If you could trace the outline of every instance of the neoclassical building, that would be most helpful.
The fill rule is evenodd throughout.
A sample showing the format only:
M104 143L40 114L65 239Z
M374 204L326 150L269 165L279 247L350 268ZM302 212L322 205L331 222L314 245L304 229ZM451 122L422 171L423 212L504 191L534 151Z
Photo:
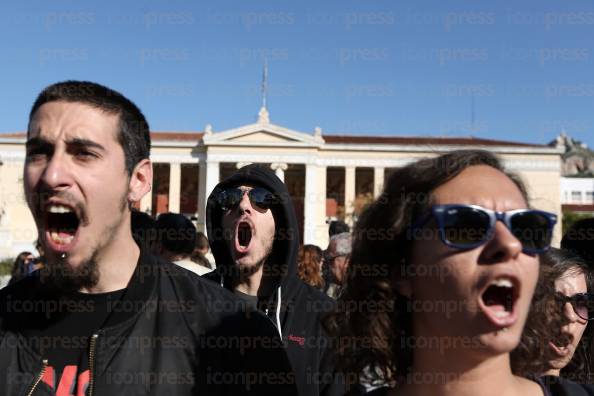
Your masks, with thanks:
M421 157L432 156L456 149L486 149L499 155L509 169L521 175L527 184L534 206L561 214L560 194L561 166L561 148L543 145L465 137L427 137L326 135L317 127L310 133L293 130L270 122L268 111L263 106L255 123L228 130L216 132L208 125L203 132L151 132L152 146L151 157L154 167L153 192L138 203L139 209L155 215L167 211L184 213L194 218L199 229L204 231L206 198L217 183L245 164L260 163L271 167L286 184L294 200L303 243L315 243L324 249L328 241L327 220L337 218L352 224L365 203L380 193L385 180L393 170ZM22 250L31 250L37 236L35 225L24 201L22 190L22 175L25 153L25 133L0 134L0 183L2 190L0 197L0 257L13 257ZM558 226L556 236L558 242L561 231Z

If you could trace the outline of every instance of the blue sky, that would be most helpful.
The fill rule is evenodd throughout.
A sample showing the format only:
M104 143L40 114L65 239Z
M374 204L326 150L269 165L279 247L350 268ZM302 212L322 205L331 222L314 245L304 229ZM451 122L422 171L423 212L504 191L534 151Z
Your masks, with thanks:
M261 103L260 88L264 57L269 60L269 108L272 122L309 133L318 125L328 134L471 136L546 144L562 130L594 147L594 4L589 1L525 1L361 0L289 1L285 0L187 1L54 1L4 2L0 9L1 61L0 132L24 131L30 106L39 90L48 84L65 79L86 79L102 83L124 93L141 107L154 131L200 131L210 122L215 132L253 122Z

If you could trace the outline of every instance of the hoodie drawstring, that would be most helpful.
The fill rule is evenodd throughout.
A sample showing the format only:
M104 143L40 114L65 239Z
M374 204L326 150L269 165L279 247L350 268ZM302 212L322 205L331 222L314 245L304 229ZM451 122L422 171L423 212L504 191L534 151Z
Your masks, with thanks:
M279 285L277 295L277 302L276 317L277 329L278 329L281 340L281 342L283 338L282 334L282 330L280 321L281 299L281 288Z
M280 338L283 339L280 318L280 312L282 303L281 294L281 287L279 286L277 290L277 297L276 318L276 323ZM222 275L220 277L220 283L221 287L224 287L224 279ZM266 308L265 313L266 316L268 316L268 308Z

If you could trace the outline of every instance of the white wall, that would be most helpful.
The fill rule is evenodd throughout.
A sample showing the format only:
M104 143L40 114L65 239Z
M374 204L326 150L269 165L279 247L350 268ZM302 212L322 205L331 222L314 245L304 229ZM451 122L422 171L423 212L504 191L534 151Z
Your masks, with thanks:
M594 192L594 178L583 178L561 177L561 200L562 204L594 204L593 196Z

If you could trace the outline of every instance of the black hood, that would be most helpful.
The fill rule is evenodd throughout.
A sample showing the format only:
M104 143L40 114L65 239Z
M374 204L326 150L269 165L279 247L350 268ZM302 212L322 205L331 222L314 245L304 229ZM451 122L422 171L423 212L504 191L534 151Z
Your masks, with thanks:
M231 258L230 250L224 239L225 234L222 229L222 211L218 204L217 199L220 192L226 188L247 185L266 188L280 198L278 203L271 207L275 222L275 235L272 250L264 265L264 276L276 287L281 286L284 295L288 297L291 293L292 285L297 278L297 255L300 241L297 221L293 204L285 184L277 177L273 171L262 165L252 164L241 168L231 176L217 185L208 198L206 212L206 223L207 233L211 249L216 262L217 268L211 276L218 276L228 288L228 276L234 273L234 263Z

